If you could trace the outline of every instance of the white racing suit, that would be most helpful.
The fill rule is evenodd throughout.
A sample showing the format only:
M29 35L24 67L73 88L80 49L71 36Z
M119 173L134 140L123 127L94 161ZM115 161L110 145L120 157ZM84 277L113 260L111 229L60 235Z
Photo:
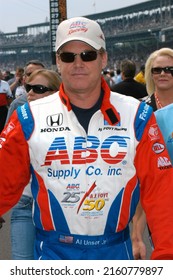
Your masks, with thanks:
M33 210L33 218L36 229L35 259L133 259L128 225L132 218L141 194L141 202L146 213L155 248L152 259L173 257L173 229L167 227L173 224L173 191L169 186L173 181L172 169L167 151L163 148L165 145L150 106L133 98L111 92L103 80L101 85L104 92L103 102L100 110L95 113L90 120L87 134L78 121L61 86L60 92L19 107L13 115L1 135L0 163L3 174L0 179L0 215L7 211L18 201L25 185L27 185L32 172L32 179L31 188L34 201Z

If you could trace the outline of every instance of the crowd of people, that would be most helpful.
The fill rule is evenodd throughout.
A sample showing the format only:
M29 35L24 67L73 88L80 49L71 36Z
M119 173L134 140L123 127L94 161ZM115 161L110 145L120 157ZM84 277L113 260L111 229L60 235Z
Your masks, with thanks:
M9 88L9 94L5 89L0 95L0 100L5 101L6 111L6 121L3 125L0 137L0 168L3 176L0 176L0 224L4 224L3 215L12 208L11 221L12 259L37 259L41 260L54 259L111 260L146 259L146 249L143 240L143 230L147 224L152 243L151 259L173 259L173 230L171 226L173 218L173 171L171 162L172 158L173 134L171 121L165 134L165 123L171 109L167 107L172 103L173 71L173 50L168 48L157 50L148 57L140 75L137 74L135 62L129 59L121 60L120 69L107 69L108 58L104 33L97 22L84 17L77 17L62 21L57 28L56 41L56 55L57 71L46 69L43 62L33 60L28 62L23 69L17 68L14 78L5 82ZM129 228L132 221L132 235ZM142 82L137 79L143 75ZM153 99L154 105L150 106ZM12 102L8 103L9 98Z
M170 37L169 45L172 46L172 33L171 29L173 21L173 8L169 1L162 1L161 5L159 1L152 1L152 5L147 2L144 8L144 2L134 7L120 9L94 15L94 19L100 24L102 29L108 38L109 46L107 49L111 58L109 61L111 68L115 63L119 69L119 64L127 53L127 58L136 61L139 66L144 62L146 56L148 56L155 46L156 41L162 46L162 37L161 30L168 29L169 31L162 36ZM12 71L16 68L16 60L18 65L24 66L27 60L39 58L40 60L44 60L45 65L49 67L51 66L51 53L50 51L52 42L51 41L49 22L45 22L33 28L30 25L18 28L18 32L4 33L0 30L0 46L2 46L0 54L1 66L6 67ZM137 36L139 30L148 34L147 36L149 44L145 43L142 39L137 41L136 46L133 45L133 36ZM121 44L124 46L119 48L113 38L119 34L123 35ZM129 42L126 45L126 33L131 34L133 31L133 35ZM35 45L34 51L30 46ZM27 48L24 53L22 47Z
M117 10L106 13L106 16L102 15L96 15L96 19L106 36L109 37L126 32L129 32L139 30L144 30L152 28L153 29L160 27L166 27L169 25L171 26L173 22L172 18L173 14L173 7L169 3L165 3L161 8L159 1L155 6L151 7L147 7L147 3L145 9L139 5L139 8L131 9L130 10L125 8L122 14ZM38 42L48 41L50 37L49 30L46 29L45 32L40 32L40 30L38 34L33 34L21 33L21 31L18 33L7 34L7 36L0 30L0 44L6 45L11 44L33 43Z

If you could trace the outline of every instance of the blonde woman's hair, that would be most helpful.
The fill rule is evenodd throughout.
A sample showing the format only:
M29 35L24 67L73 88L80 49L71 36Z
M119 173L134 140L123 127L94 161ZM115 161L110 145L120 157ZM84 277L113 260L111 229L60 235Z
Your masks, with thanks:
M39 69L34 71L33 71L28 80L28 82L31 82L35 77L39 75L45 77L47 79L48 83L48 87L52 89L52 90L56 92L57 90L58 92L61 83L61 79L58 73L55 71L47 69Z
M148 94L148 95L152 95L155 91L155 85L152 76L151 70L153 66L153 64L156 58L160 56L171 56L169 57L173 58L173 49L169 48L162 48L158 50L157 50L152 53L151 53L146 62L145 67L145 73L146 87Z

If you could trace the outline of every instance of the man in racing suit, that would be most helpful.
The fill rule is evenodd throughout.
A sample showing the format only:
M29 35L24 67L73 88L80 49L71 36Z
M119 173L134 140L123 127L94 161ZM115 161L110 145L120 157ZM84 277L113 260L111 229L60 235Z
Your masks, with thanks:
M152 259L173 259L173 228L169 226L173 223L173 171L163 138L157 125L155 117L150 106L133 98L111 92L107 84L101 76L101 71L107 65L107 56L104 37L99 25L95 22L86 18L80 17L63 21L58 27L56 47L57 55L57 65L61 72L62 82L59 92L47 97L23 105L14 112L1 135L0 150L0 215L9 210L19 199L32 174L32 181L31 185L34 202L33 213L33 218L36 229L35 259L133 259L129 229L129 224L134 214L139 198L146 213L148 223L151 230L155 249L152 254Z

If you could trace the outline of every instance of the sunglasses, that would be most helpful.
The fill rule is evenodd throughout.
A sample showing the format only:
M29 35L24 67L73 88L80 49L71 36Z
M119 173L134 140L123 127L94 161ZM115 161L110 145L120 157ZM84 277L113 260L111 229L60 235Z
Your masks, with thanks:
M40 84L36 85L26 84L25 87L27 92L28 92L32 89L33 92L38 94L42 94L48 91L53 91L53 89L47 87L42 85L38 85Z
M165 67L161 68L163 67L155 67L151 68L151 73L154 74L161 74L162 70L163 71L167 74L171 74L173 77L173 66L167 67L169 66Z
M96 51L85 51L80 53L64 52L60 53L59 56L61 60L62 61L66 63L70 63L74 62L76 56L79 55L82 60L82 61L87 62L93 61L97 59L97 56L98 52Z

